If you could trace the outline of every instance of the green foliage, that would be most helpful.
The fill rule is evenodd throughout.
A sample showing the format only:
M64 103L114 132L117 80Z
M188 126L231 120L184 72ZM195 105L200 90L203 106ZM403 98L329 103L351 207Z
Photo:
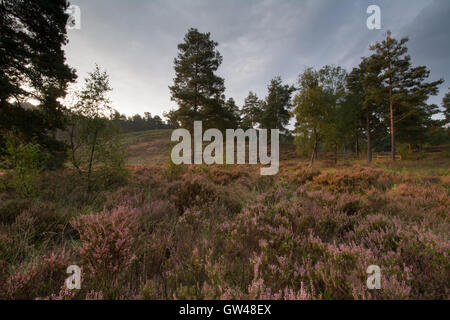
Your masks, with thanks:
M112 118L114 114L114 110L110 106L109 93L112 89L109 83L109 75L97 65L94 71L86 78L84 87L81 91L73 93L75 97L72 102L69 115L70 120L70 124L65 138L70 147L69 152L71 162L78 172L86 180L88 191L95 185L108 185L120 182L126 179L127 175L127 171L125 167L125 153L117 138L118 131Z
M260 121L262 111L263 101L259 100L256 94L250 91L247 97L246 97L244 105L241 110L242 121L242 125L243 129L255 128L256 124Z
M408 160L406 159L410 158L411 154L408 144L407 144L402 143L397 146L397 150L400 155L402 160Z
M359 138L358 132L365 136L365 146L362 147L367 153L367 162L372 162L372 150L375 144L379 143L381 136L385 135L387 130L385 125L381 123L384 113L385 105L377 93L381 85L378 76L380 67L376 62L374 56L367 58L363 58L361 62L357 68L353 68L352 72L347 76L347 92L344 104L344 112L348 112L347 121L346 125L351 129L354 134L354 138Z
M402 160L421 160L425 158L426 158L426 153L423 151L415 152L411 149L411 145L404 143L399 143L397 147L397 150Z
M330 66L326 65L319 72L319 80L324 92L325 111L322 128L323 142L326 148L334 152L334 161L337 162L337 152L338 146L344 143L347 137L348 129L346 126L346 114L343 109L347 74L345 70L338 66Z
M181 165L174 164L171 158L170 156L164 168L165 169L164 172L169 181L179 178L184 170L183 166Z
M449 123L450 125L450 91L447 92L443 99L442 103L443 111L445 117L444 124L448 125ZM450 87L449 89L450 90Z
M134 132L151 130L170 129L172 128L172 126L163 121L158 115L153 116L148 112L144 112L143 118L140 114L136 114L130 117L115 111L112 117L118 128L119 127L121 132Z
M45 169L49 156L36 141L26 142L23 141L13 134L9 134L6 138L6 153L2 158L2 167L11 168L11 174L12 178L10 182L11 184L22 197L32 197L38 194L35 185L35 184L41 172Z
M372 63L378 67L378 80L380 84L376 92L381 103L390 106L385 110L384 119L389 119L389 123L391 139L391 159L395 160L396 144L396 137L399 141L411 144L420 144L425 142L424 139L427 128L432 120L432 116L438 112L437 106L428 104L427 101L430 95L436 95L438 92L438 86L443 83L443 79L428 83L424 81L430 76L430 71L424 66L412 67L411 62L411 58L407 53L409 49L405 46L409 38L404 38L397 40L391 36L391 32L388 31L385 40L381 41L370 47L374 53Z
M227 125L223 128L228 129L237 129L240 125L241 118L240 117L240 111L233 98L229 98L226 102L224 108L225 106L225 114L226 118L223 119L223 121Z
M67 84L76 79L75 71L66 64L63 46L67 44L66 25L68 16L65 12L68 6L68 2L64 0L46 1L33 1L9 0L0 2L1 23L0 70L0 149L4 148L3 136L12 130L19 132L25 142L35 142L52 154L58 161L53 161L53 165L61 165L63 161L57 158L64 153L64 146L56 140L52 134L58 129L64 128L65 124L61 105L57 99L65 96ZM29 99L37 100L37 105L30 105Z
M286 131L286 126L289 122L290 118L291 100L291 96L295 89L293 86L283 85L282 82L281 77L277 77L272 79L268 87L268 95L262 105L262 110L259 122L262 128L269 129L279 129L282 133Z
M200 33L196 28L190 28L185 36L184 42L178 45L178 54L174 61L174 67L176 75L173 86L170 86L172 100L176 102L179 108L171 112L167 115L171 124L175 127L180 126L187 129L192 129L194 121L202 119L204 127L223 129L234 126L233 119L235 119L235 111L233 106L225 105L224 90L225 92L224 79L215 74L222 62L222 56L216 49L218 43L210 39L210 33Z
M328 147L332 146L336 149L338 135L337 118L339 114L337 104L342 95L343 85L345 78L345 74L342 69L327 66L317 72L311 68L306 69L299 77L298 84L299 90L297 94L294 98L294 104L295 108L293 113L296 118L296 134L295 141L299 150L303 153L312 152L311 161L312 165L318 151L318 144L323 143Z
M112 140L104 144L102 144L98 151L98 155L97 160L100 164L97 169L93 174L93 178L99 183L104 186L116 185L126 182L129 176L129 172L125 165L126 163L126 159L127 153L123 150L123 146L117 141L113 138Z

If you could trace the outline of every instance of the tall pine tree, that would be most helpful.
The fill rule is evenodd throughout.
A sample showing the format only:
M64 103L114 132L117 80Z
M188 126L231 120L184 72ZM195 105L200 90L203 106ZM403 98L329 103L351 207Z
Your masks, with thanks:
M242 125L244 129L255 128L261 117L262 107L263 102L258 98L256 94L250 91L248 95L245 100L244 105L241 111L242 121Z
M226 102L225 104L225 108L224 112L225 118L222 119L224 125L225 125L223 129L235 129L239 127L241 122L240 113L240 111L233 98L229 98Z
M353 68L353 70L348 74L346 82L346 92L343 104L342 105L342 122L339 127L347 128L347 132L348 140L354 142L354 149L356 158L358 158L361 150L361 143L363 131L364 116L363 109L363 88L361 84L361 70L358 68Z
M384 115L383 112L386 104L378 94L381 84L378 77L380 70L379 60L373 57L363 58L358 67L353 69L347 79L347 85L349 102L354 103L355 115L359 114L363 118L359 120L364 124L360 127L365 134L367 157L367 161L369 164L372 160L372 152L375 142L375 138L379 138L385 134L385 129L381 122Z
M69 3L65 0L1 0L0 5L0 29L1 34L0 43L0 132L2 136L6 132L13 130L25 140L35 139L50 151L64 153L64 146L53 138L55 130L64 127L62 107L57 99L65 96L68 83L76 79L75 71L68 66L65 61L65 54L61 47L67 43L66 26L68 16L65 12ZM31 98L38 103L36 107L26 107Z
M292 106L291 101L291 96L295 89L294 87L287 85L283 85L282 82L281 77L276 77L270 81L268 88L268 95L264 102L260 122L262 128L269 129L278 129L282 132L287 132L286 127L290 119L290 110Z
M174 61L174 67L176 74L173 86L169 86L171 93L171 97L173 101L177 102L179 108L171 112L170 116L172 122L176 122L178 126L191 130L193 127L193 122L197 120L203 121L203 126L223 129L226 125L223 119L229 118L228 110L225 106L224 97L225 86L224 85L224 79L215 74L222 62L222 56L216 49L218 43L210 39L210 33L200 33L196 28L190 28L184 38L184 42L178 45L178 54Z
M412 68L410 58L407 54L408 49L406 45L408 38L403 38L399 41L392 37L390 31L388 31L385 40L381 41L370 47L371 50L375 52L374 58L378 61L380 68L379 79L382 85L377 94L385 99L389 104L389 123L391 139L391 160L395 162L396 148L396 130L398 126L401 131L399 135L403 141L409 141L411 144L418 136L417 132L421 132L420 128L425 128L426 123L436 111L435 107L427 105L428 95L435 95L438 91L438 85L442 83L443 79L429 83L423 82L429 75L429 71L423 66ZM403 121L403 126L399 123ZM411 131L414 127L415 132Z
M445 119L444 121L444 125L446 125L450 124L450 91L444 96L442 103L443 111ZM450 90L450 88L448 89Z

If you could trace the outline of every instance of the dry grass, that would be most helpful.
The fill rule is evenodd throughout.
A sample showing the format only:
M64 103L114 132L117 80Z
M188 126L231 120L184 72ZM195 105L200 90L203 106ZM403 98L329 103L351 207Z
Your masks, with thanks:
M137 132L125 134L121 136L121 141L125 147L128 154L128 158L127 163L130 164L164 163L168 161L170 154L170 140L171 130L153 130L149 131Z

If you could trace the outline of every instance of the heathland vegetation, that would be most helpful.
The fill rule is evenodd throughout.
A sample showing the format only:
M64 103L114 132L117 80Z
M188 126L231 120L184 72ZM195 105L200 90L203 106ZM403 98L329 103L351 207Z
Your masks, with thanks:
M209 33L189 29L174 60L175 80L169 91L178 108L165 114L167 122L149 113L128 118L115 111L108 96L112 88L107 73L97 66L78 91L68 89L76 79L76 72L66 64L62 46L66 43L67 1L30 1L26 9L20 0L1 1L0 99L0 299L413 299L449 299L449 245L450 178L449 92L440 106L429 104L428 97L437 94L442 80L428 81L429 71L425 66L413 67L407 52L407 39L396 40L388 31L385 39L370 47L372 54L350 71L336 65L300 70L297 83L285 84L279 76L270 81L266 98L261 99L251 91L240 109L232 98L225 98L225 80L216 73L223 59ZM250 128L279 129L282 135L280 172L274 176L261 176L257 165L176 165L169 159L171 128L191 128L196 120L202 121L204 129ZM82 268L82 288L73 291L65 287L66 270L72 264ZM381 266L381 290L368 290L366 270L369 265ZM293 117L296 121L293 128L288 125Z

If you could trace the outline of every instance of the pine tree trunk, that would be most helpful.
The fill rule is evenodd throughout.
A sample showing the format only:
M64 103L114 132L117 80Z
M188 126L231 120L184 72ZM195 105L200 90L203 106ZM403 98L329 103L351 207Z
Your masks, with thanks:
M389 90L390 108L390 116L391 136L391 161L395 162L396 153L395 138L395 133L394 118L394 114L392 96L392 88L391 86Z
M334 157L333 161L334 159L334 164L337 164L337 143L335 143L334 146Z
M370 163L372 162L372 150L371 141L370 128L370 124L369 111L367 107L366 108L366 127L367 145L367 162Z
M395 146L395 135L394 114L394 109L392 96L393 84L392 75L390 75L389 82L389 93L390 113L390 117L391 137L391 162L395 162L396 149ZM392 68L392 64L390 55L388 53L388 69L389 73L391 72Z

